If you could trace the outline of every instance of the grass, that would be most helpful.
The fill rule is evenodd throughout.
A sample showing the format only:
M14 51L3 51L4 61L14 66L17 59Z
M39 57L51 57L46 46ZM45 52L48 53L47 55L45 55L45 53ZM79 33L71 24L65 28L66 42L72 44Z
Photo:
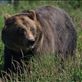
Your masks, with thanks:
M14 74L10 77L10 81L7 80L7 79L3 77L3 79L6 79L4 82L28 82L26 81L31 82L82 82L82 55L81 57L82 51L82 28L81 24L82 18L82 12L81 8L82 6L78 8L77 7L77 3L73 4L72 2L73 5L71 5L68 3L72 0L65 1L67 2L60 0L61 1L55 0L57 1L46 1L48 0L43 1L39 0L41 1L20 1L18 8L14 9L12 5L8 4L0 5L0 30L2 30L2 28L4 25L4 18L3 16L8 13L11 14L20 12L25 9L27 10L28 9L35 9L39 7L47 5L51 5L55 7L59 7L64 9L64 10L68 12L73 19L76 27L75 28L77 32L77 42L76 57L74 58L70 57L62 63L64 64L62 66L60 58L56 57L52 54L43 55L39 57L36 56L32 58L29 62L30 62L31 70L30 75L28 72L26 68L25 67L25 71L24 74L20 74L20 78L18 75L19 74ZM4 62L3 61L3 44L0 38L0 68L1 70ZM77 2L79 0L75 1Z

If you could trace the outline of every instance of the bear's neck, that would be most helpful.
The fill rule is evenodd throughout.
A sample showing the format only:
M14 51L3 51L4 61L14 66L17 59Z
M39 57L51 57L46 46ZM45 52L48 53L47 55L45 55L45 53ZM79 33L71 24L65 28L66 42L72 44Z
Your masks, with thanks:
M36 48L35 52L44 54L45 53L54 53L55 52L54 48L54 44L53 31L49 29L48 31L48 29L46 30L42 28L43 29L41 35L39 36L39 40L37 42L37 46L34 47L36 47L35 50ZM48 32L49 32L49 33L48 34Z

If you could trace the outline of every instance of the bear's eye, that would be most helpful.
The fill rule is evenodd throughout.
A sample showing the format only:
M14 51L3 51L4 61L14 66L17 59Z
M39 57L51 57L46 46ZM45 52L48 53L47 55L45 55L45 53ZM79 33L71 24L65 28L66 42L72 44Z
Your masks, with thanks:
M22 28L18 28L17 31L17 33L22 34L20 35L24 34L24 29Z
M33 28L29 29L34 33L35 33L35 29Z
M20 31L24 31L25 29L20 26L20 28L19 26L17 30Z

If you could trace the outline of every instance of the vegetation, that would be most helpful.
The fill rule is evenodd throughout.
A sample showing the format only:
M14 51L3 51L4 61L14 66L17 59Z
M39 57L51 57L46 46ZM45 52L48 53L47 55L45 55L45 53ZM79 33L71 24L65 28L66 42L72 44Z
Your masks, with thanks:
M74 21L76 27L75 28L77 32L77 42L76 57L72 58L73 57L70 57L66 60L65 60L62 65L60 58L59 58L52 54L43 55L39 57L37 56L33 57L29 62L31 67L30 72L29 74L26 68L23 70L25 71L24 74L20 74L20 76L17 75L19 74L14 74L14 72L10 78L10 81L5 77L3 77L3 82L82 82L82 55L81 57L82 51L82 42L81 44L82 38L82 4L81 6L82 2L82 1L78 0L74 0L70 1L72 0L65 1L59 0L61 1L57 0L53 1L49 0L41 1L42 0L36 1L38 0L34 1L35 0L31 1L30 0L28 1L19 1L19 5L18 5L14 8L15 7L11 4L0 4L0 31L1 31L4 24L4 15L9 13L10 14L14 14L20 12L25 9L27 10L30 9L35 9L42 6L49 5L56 7L59 7L63 9L68 12ZM4 60L3 57L3 46L4 46L0 38L0 70L2 69L3 65L4 62L2 61Z

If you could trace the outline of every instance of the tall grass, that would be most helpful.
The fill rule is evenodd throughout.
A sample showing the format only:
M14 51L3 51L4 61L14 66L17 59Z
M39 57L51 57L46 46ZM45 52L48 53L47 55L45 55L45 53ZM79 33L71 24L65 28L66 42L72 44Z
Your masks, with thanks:
M82 59L79 59L79 57L70 57L66 60L62 62L61 63L61 59L58 57L57 57L53 54L46 54L48 55L37 56L33 57L29 62L30 68L30 72L28 72L28 66L26 69L26 67L22 70L24 70L23 75L21 72L20 74L16 73L16 74L12 72L11 76L7 74L6 73L6 77L2 77L3 82L81 82L82 80L82 67L81 69L82 63L81 65ZM9 79L6 78L9 77Z
M77 42L76 57L74 58L70 57L67 59L62 63L60 58L59 58L52 54L49 54L40 56L36 56L32 58L29 62L30 68L30 72L29 74L27 68L24 68L24 73L19 76L18 75L18 74L11 73L13 74L10 77L9 75L10 79L9 81L6 77L4 77L2 78L3 82L82 82L82 55L81 57L82 51L82 26L81 28L82 15L81 6L78 8L77 4L79 4L78 0L75 2L74 2L75 4L74 5L72 1L71 3L71 0L65 1L60 0L59 2L59 0L53 1L46 1L48 0L43 1L39 0L41 1L20 1L20 2L17 8L16 9L15 11L14 7L10 4L6 4L0 5L0 28L1 30L4 25L4 18L3 16L8 13L10 14L14 14L22 11L23 10L34 9L38 8L42 6L49 5L51 5L55 7L59 7L62 8L69 13L72 18L74 22L76 27L74 28L76 29L78 38L77 37ZM4 62L3 61L3 44L0 38L0 69L2 69L2 66Z

